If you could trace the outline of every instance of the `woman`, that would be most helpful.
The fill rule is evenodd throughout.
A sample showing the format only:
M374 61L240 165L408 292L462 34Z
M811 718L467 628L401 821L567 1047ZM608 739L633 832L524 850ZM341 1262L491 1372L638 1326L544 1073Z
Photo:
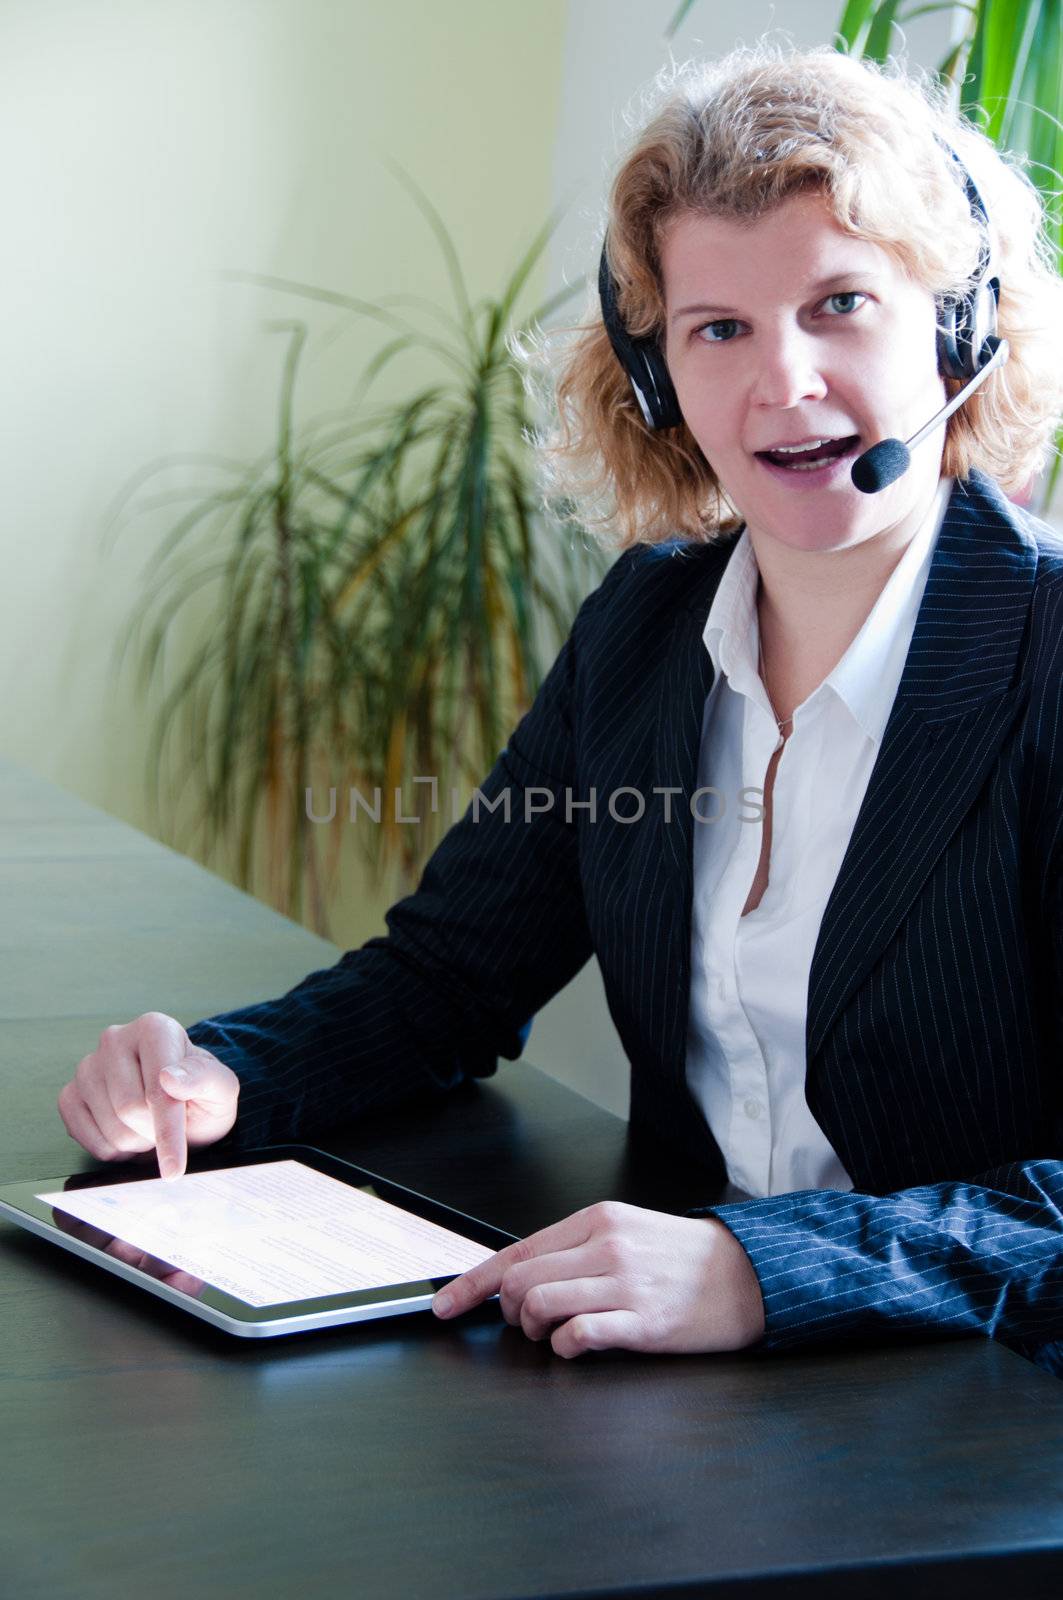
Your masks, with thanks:
M504 1316L566 1357L613 1346L662 1352L781 1348L897 1329L985 1333L1063 1371L1063 1181L1059 1075L1063 862L1063 544L1008 500L1042 466L1060 411L1062 305L1035 189L927 83L834 54L757 49L675 75L613 182L598 310L563 351L557 436L540 441L557 486L620 552L471 807L434 853L417 891L388 912L388 931L282 997L183 1029L157 1012L106 1033L59 1097L70 1134L104 1160L157 1147L163 1170L182 1171L186 1143L285 1141L373 1110L443 1093L520 1055L533 1014L595 953L632 1071L630 1119L702 1165L707 1199L726 1185L746 1196L677 1217L609 1201L590 1207L502 1251L436 1297L459 1312L498 1291ZM962 386L963 362L982 377L958 409L858 490L852 467L875 444L914 436Z

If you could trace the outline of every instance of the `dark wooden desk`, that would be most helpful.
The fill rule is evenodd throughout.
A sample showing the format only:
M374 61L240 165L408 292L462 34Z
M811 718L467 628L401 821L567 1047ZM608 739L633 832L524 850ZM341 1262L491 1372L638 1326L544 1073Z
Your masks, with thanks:
M227 1336L1 1222L2 1328L0 1371L0 1594L19 1600L201 1599L514 1600L518 1597L651 1595L873 1597L1057 1597L1063 1590L1063 1385L987 1340L931 1342L781 1357L648 1357L617 1350L565 1361L504 1323L496 1303L446 1326L426 1314L250 1345ZM64 1133L55 1096L103 1026L158 1007L185 1020L281 991L335 951L159 845L15 768L0 765L0 940L0 1180L46 1177L95 1165ZM696 1175L628 1148L625 1124L521 1062L437 1108L364 1125L329 1148L523 1236L600 1197L682 1211L702 1198Z

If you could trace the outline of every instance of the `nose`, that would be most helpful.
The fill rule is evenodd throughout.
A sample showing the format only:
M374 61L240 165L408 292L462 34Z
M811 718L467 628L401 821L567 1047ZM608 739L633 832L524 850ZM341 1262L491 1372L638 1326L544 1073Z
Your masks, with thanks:
M809 399L823 399L829 390L821 370L822 346L799 329L762 332L752 342L751 358L753 371L751 399L755 405L781 411L790 409Z

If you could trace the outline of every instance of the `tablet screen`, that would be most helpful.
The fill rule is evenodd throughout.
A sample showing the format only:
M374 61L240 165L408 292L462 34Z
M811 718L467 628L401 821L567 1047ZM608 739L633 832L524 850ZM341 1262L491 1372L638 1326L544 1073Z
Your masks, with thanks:
M366 1187L356 1187L290 1158L182 1175L176 1180L151 1179L40 1193L35 1198L98 1228L255 1308L395 1284L407 1284L466 1271L491 1257L495 1251L379 1198Z

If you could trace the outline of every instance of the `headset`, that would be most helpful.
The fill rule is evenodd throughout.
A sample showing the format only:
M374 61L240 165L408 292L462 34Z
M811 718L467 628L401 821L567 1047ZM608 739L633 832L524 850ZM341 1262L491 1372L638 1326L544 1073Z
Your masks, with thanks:
M986 208L970 175L956 151L935 136L960 167L971 212L979 226L983 238L973 286L964 295L937 297L937 351L940 374L971 384L987 376L990 361L1001 366L1008 356L1007 342L996 337L1000 284L999 270ZM604 325L614 351L629 380L640 411L648 428L655 431L681 426L683 419L661 346L655 336L635 337L628 332L619 314L617 288L607 261L608 235L602 249L599 271L599 294ZM918 442L943 415L948 414L967 398L968 389L953 397L953 401L908 443ZM900 441L882 441L896 446Z

